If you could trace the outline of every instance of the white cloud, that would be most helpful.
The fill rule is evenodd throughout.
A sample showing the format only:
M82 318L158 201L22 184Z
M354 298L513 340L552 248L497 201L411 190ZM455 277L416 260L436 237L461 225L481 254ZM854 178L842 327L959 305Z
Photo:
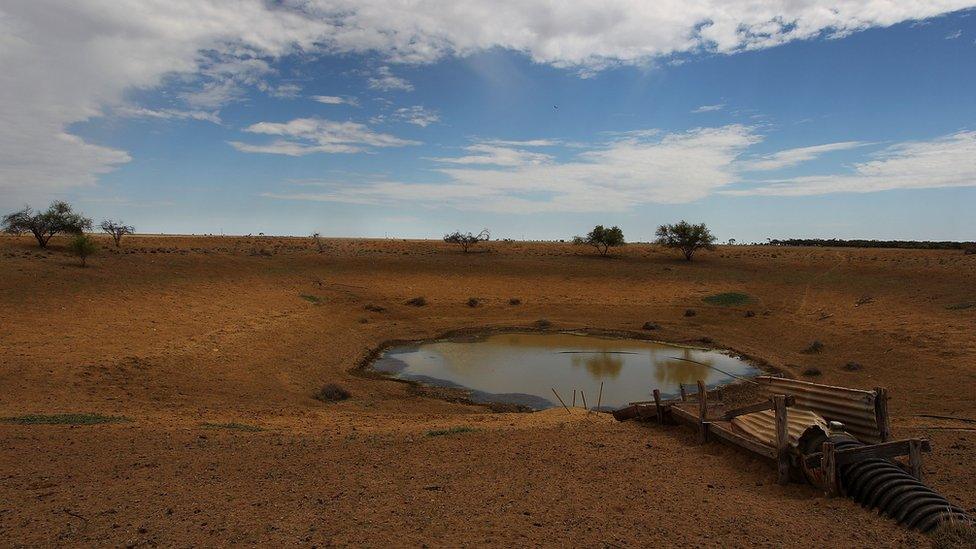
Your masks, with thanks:
M374 123L383 123L389 121L398 121L416 125L422 127L426 127L441 120L439 114L422 106L415 106L399 108L388 115L383 114L375 116L370 120Z
M768 47L823 35L841 36L858 30L925 18L976 5L976 0L851 0L772 2L749 0L581 0L567 4L539 0L429 0L425 2L391 2L387 0L235 0L169 0L161 3L142 0L34 0L5 2L0 7L0 188L57 190L90 183L130 159L125 152L89 143L68 133L71 126L124 105L127 91L174 85L191 110L212 111L241 97L243 87L251 86L273 93L290 93L267 83L276 73L274 60L289 54L373 53L390 62L419 63L496 48L522 51L535 61L589 73L607 66L644 63L655 58L702 50L725 53ZM369 82L378 89L412 89L412 85L383 65Z
M537 165L550 162L553 157L546 154L522 150L510 147L501 146L485 143L466 146L464 150L473 154L457 157L443 157L430 159L443 163L505 166L509 167Z
M765 182L754 188L723 191L724 194L741 195L803 196L843 192L863 193L899 189L915 189L976 186L976 131L964 131L928 141L906 142L892 145L873 155L868 160L854 164L849 173L799 177Z
M771 171L794 166L814 159L826 153L842 150L846 150L864 146L863 142L849 141L813 146L803 147L790 149L742 161L739 166L742 171Z
M142 118L186 120L194 120L211 122L215 124L221 124L221 120L217 111L184 110L176 109L151 109L140 107L128 106L125 106L115 109L115 113L121 116L135 118Z
M325 104L334 105L347 104L353 106L357 106L359 103L355 97L350 97L318 95L314 95L310 97L315 101Z
M560 163L545 155L534 157L524 151L501 150L491 145L472 145L468 151L480 154L435 160L439 162L494 165L486 168L439 168L448 181L441 183L410 183L389 181L353 186L336 185L326 192L268 193L268 197L371 204L408 200L439 205L445 204L464 209L511 212L568 211L622 211L644 203L684 203L705 197L735 180L734 161L746 148L760 140L751 128L739 124L715 128L702 128L671 134L655 133L654 139L627 137L594 146L578 154L572 160Z
M956 39L962 36L962 32L961 30L957 30L945 36L946 41L947 40L951 40Z
M399 138L389 134L374 132L363 124L352 122L338 122L317 118L300 118L284 123L262 122L251 125L244 130L250 133L276 136L280 138L266 144L253 144L235 141L229 143L241 152L277 154L293 156L301 156L314 153L349 153L362 152L379 147L396 147L419 144L419 142Z
M368 78L368 84L370 88L385 91L397 90L410 91L414 89L413 85L405 79L394 75L388 66L382 66L377 69L374 75Z
M711 105L702 105L691 111L693 113L701 113L718 111L724 108L726 104L715 104Z

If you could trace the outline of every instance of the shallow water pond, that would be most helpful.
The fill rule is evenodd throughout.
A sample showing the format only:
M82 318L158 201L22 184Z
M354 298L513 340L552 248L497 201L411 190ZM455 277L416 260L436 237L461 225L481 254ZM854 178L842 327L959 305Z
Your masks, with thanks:
M600 385L603 381L601 408L616 408L632 402L651 399L653 388L659 388L665 398L679 394L679 384L694 384L701 378L710 387L735 381L735 376L746 377L757 375L761 372L745 361L720 351L698 349L647 341L606 338L572 333L504 333L469 339L439 341L387 349L372 365L373 369L397 378L416 381L426 385L469 389L473 401L521 404L538 410L559 405L552 391L553 387L570 406L574 390L585 392L588 406L593 407L597 404ZM578 404L583 404L578 393Z

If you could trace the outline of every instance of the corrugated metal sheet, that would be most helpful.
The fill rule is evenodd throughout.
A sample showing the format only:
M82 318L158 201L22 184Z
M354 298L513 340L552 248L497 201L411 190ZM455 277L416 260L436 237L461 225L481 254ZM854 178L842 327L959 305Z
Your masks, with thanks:
M789 394L794 396L796 402L795 407L814 411L828 421L837 421L843 423L846 430L864 442L869 443L881 442L875 407L875 392L819 384L804 381L766 376L754 378L761 383L768 394Z
M775 413L772 409L734 417L731 422L734 429L746 434L770 446L776 447L776 426ZM827 425L825 420L815 412L790 406L787 410L788 435L791 446L796 446L799 438L806 429L814 425L818 425L825 430Z

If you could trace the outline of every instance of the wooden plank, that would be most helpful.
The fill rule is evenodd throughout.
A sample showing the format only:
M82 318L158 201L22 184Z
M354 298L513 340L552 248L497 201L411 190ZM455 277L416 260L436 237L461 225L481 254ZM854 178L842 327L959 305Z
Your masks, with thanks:
M915 478L921 482L923 482L922 462L922 450L923 442L928 442L918 439L910 439L909 456L909 471Z
M703 443L707 442L708 438L707 409L707 393L703 379L697 381L698 391L699 413L699 442Z
M887 407L888 395L887 389L882 387L875 387L875 413L879 436L881 443L888 442L891 436L891 431L890 420Z
M733 409L725 413L722 417L723 420L728 421L739 416L762 411L774 409L774 404L772 400L761 402ZM795 402L795 397L792 395L785 395L786 401L786 406L794 406Z
M765 445L758 441L735 432L719 423L709 423L709 433L729 443L739 446L768 459L776 459L776 449Z
M780 485L785 485L789 483L789 440L787 410L786 399L785 395L778 394L773 396L776 424L777 475L777 480Z
M636 405L632 405L613 411L613 417L619 421L624 421L638 417L638 411Z
M836 456L834 444L828 441L823 443L822 448L824 479L824 486L827 497L834 497L839 495L840 489L838 475L838 469L836 461Z
M841 466L866 459L889 459L900 456L910 455L912 440L898 440L874 445L870 445L838 451L836 453L836 462L837 466ZM931 445L928 440L922 439L914 439L918 441L917 445L919 452L931 452Z
M694 413L677 406L671 408L671 413L674 418L682 421L689 424L697 426L699 422L698 416Z

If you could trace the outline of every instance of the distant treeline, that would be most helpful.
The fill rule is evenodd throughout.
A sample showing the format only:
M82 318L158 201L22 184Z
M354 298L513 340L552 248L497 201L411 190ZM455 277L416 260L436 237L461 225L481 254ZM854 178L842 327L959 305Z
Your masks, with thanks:
M839 247L874 248L934 249L950 249L955 250L972 248L976 245L972 242L938 241L915 241L893 240L854 240L832 239L769 239L766 245L783 246Z

